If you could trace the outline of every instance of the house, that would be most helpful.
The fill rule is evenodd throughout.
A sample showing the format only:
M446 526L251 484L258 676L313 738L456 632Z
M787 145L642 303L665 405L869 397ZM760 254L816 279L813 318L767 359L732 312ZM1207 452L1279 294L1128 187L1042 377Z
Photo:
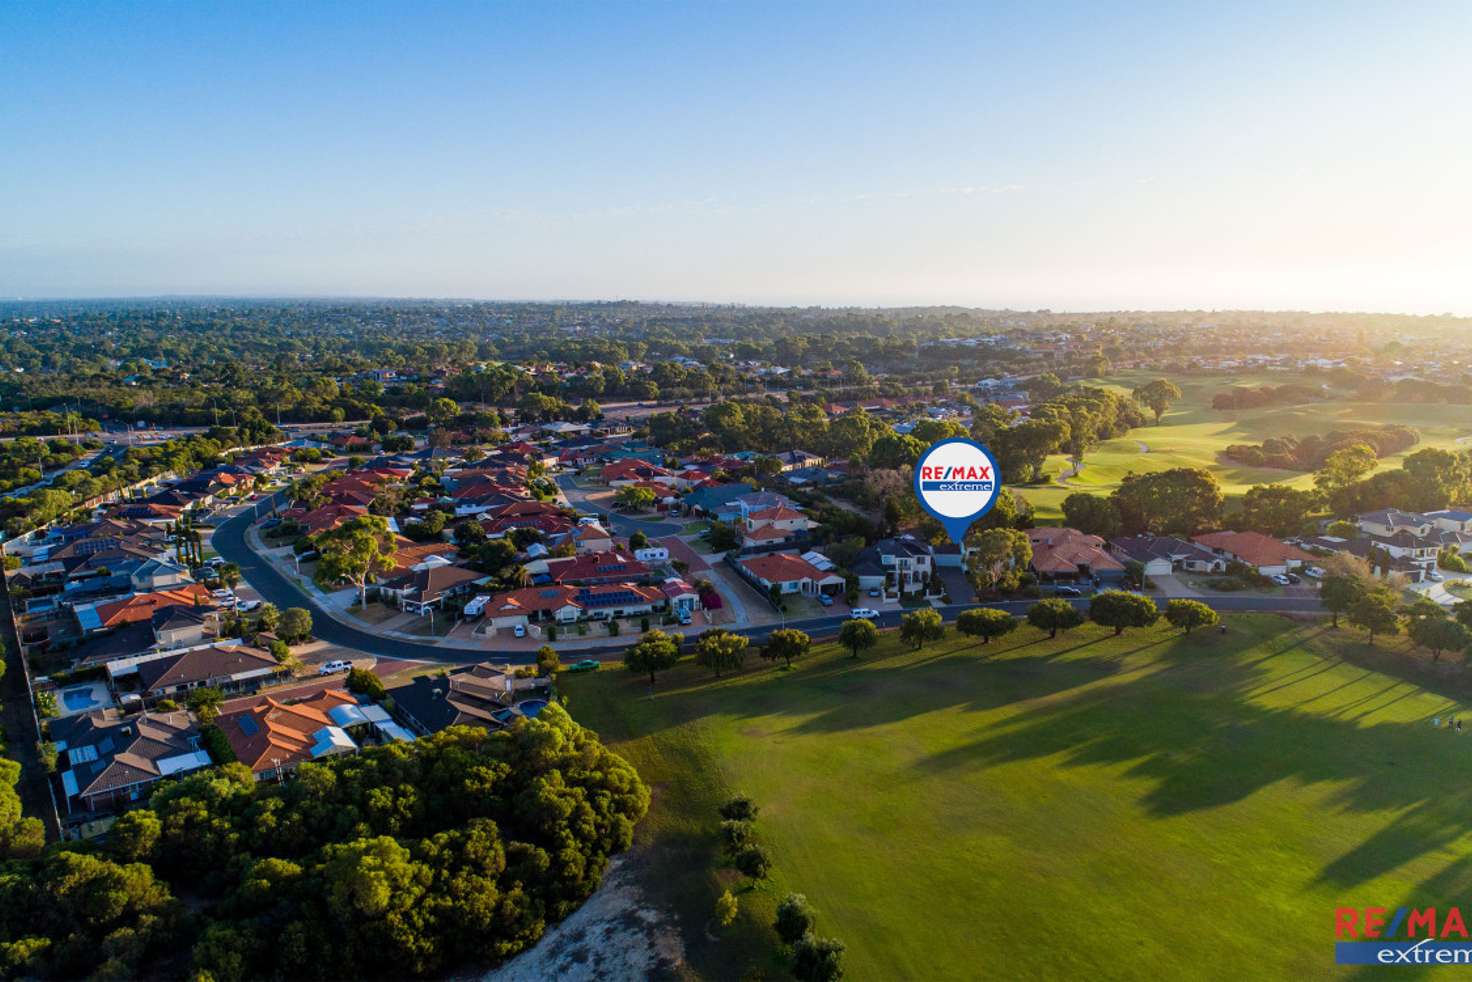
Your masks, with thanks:
M103 709L55 720L50 723L51 742L56 746L66 813L110 811L145 799L152 786L167 777L185 774L212 765L208 753L200 747L199 733L186 712L146 713L126 717L115 709Z
M445 599L470 593L475 585L489 579L485 574L461 566L433 564L422 564L417 568L379 584L379 592L394 598L401 610L420 615L431 609L441 608Z
M570 533L570 538L578 554L595 553L606 553L613 550L615 544L612 536L602 525L595 521L586 521L578 524Z
M458 554L457 548L452 544L440 541L417 542L398 535L396 539L397 547L393 557L395 568L388 574L390 577L401 576L420 569L443 565L452 565Z
M928 544L909 533L881 540L860 552L854 571L858 578L858 587L863 590L877 589L908 594L924 591L932 576L935 564L934 549Z
M327 688L299 702L286 703L267 696L250 708L222 715L216 721L239 761L246 764L259 780L270 779L296 767L299 763L357 750L357 744L346 731L362 713L355 713L357 702L347 691Z
M1375 535L1391 536L1400 531L1408 531L1418 537L1425 537L1437 523L1429 516L1393 508L1376 511L1355 516L1355 524L1363 532Z
M1046 527L1028 530L1026 534L1034 554L1028 568L1041 580L1050 581L1090 580L1098 582L1123 580L1124 565L1106 550L1104 539L1083 533L1075 529Z
M822 571L798 554L777 552L737 560L735 564L737 570L765 594L775 587L781 595L795 593L807 595L842 593L845 583L844 578L835 571Z
M660 588L665 596L671 612L679 615L692 613L702 607L698 591L685 579L678 577L669 577L662 583Z
M1302 545L1325 552L1350 554L1365 560L1373 575L1384 577L1393 573L1401 575L1413 582L1423 581L1435 569L1436 561L1433 554L1429 561L1425 556L1418 557L1403 550L1398 550L1399 554L1393 554L1371 536L1348 539L1336 536L1323 535L1302 539Z
M1390 536L1367 535L1356 541L1367 544L1370 548L1382 551L1394 560L1403 562L1387 567L1394 571L1405 572L1415 583L1424 580L1436 569L1440 543L1429 537L1419 537L1403 529ZM1371 558L1367 552L1365 558Z
M1216 573L1224 571L1227 560L1201 544L1170 536L1146 534L1117 538L1109 542L1109 550L1124 562L1132 561L1141 563L1145 576L1165 576L1182 570L1201 573Z
M210 644L175 652L150 654L120 659L108 663L107 670L115 688L121 684L136 685L136 690L148 705L165 698L179 698L194 688L211 687L227 692L250 689L286 671L269 652L243 645Z
M177 648L200 643L209 635L213 634L217 625L217 613L210 609L175 605L154 610L150 621L156 645L165 648Z
M129 623L151 621L156 611L173 606L214 608L215 604L207 589L200 584L190 583L185 586L133 595L120 600L78 605L73 610L82 633L86 634L113 629Z
M529 587L498 594L490 598L484 609L486 618L495 629L506 629L547 621L569 624L585 619L606 619L647 614L664 606L667 601L662 589L628 582L575 585L553 585Z
M1448 531L1472 534L1472 512L1455 509L1441 509L1425 513L1424 517L1431 520L1438 528Z
M800 450L792 450L773 455L781 466L781 471L786 473L801 469L820 467L823 463L823 458L819 455Z
M559 584L594 584L644 580L651 574L650 566L623 549L612 549L606 552L592 552L571 557L546 559L529 562L526 567L540 583L544 575L547 582Z
M546 678L518 676L511 667L482 663L442 676L418 676L409 683L390 690L398 710L416 732L428 735L453 725L473 725L497 730L525 716L516 705L528 699L545 699L551 681Z
M1280 575L1313 561L1314 557L1302 549L1262 533L1222 531L1194 536L1192 541L1204 546L1220 557L1248 565L1264 576Z
M672 472L661 466L633 458L613 462L603 467L600 477L604 483L615 488L642 482L652 482L659 478L673 478Z

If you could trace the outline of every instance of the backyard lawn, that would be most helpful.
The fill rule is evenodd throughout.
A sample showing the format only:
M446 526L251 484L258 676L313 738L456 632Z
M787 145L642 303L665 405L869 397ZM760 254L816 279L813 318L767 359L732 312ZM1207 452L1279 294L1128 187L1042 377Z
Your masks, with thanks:
M1463 448L1458 440L1472 432L1472 406L1432 405L1336 400L1235 411L1213 410L1210 402L1217 393L1237 385L1279 385L1298 380L1294 375L1257 374L1175 378L1183 391L1183 399L1163 416L1161 425L1150 424L1134 429L1122 438L1106 441L1085 456L1083 470L1061 483L1016 488L1035 506L1039 520L1056 521L1061 515L1061 500L1076 490L1108 495L1128 472L1145 473L1186 466L1213 470L1228 497L1238 496L1255 484L1283 483L1302 488L1312 487L1312 475L1305 472L1240 466L1218 456L1229 444L1254 444L1275 436L1302 436L1334 430L1398 423L1411 426L1421 434L1420 447ZM1158 375L1148 374L1089 380L1089 384L1124 390ZM1071 467L1067 458L1056 454L1048 460L1045 472L1056 480ZM1382 459L1380 469L1399 467L1403 454Z
M784 971L769 924L777 899L795 889L819 908L818 931L846 942L848 978L1319 978L1332 975L1334 907L1456 903L1472 891L1472 738L1430 726L1431 717L1466 716L1467 707L1422 685L1423 675L1396 641L1371 650L1349 635L1268 615L1239 615L1226 636L1131 630L1118 639L1090 625L1051 641L1026 627L984 649L952 635L916 653L900 647L892 632L859 662L827 645L789 673L751 657L741 675L715 680L688 662L661 676L651 699L646 680L614 667L563 681L571 712L635 764L654 790L652 810L639 829L643 877L652 893L680 913L695 971L718 979ZM729 870L715 871L717 805L738 789L761 804L758 832L776 862L772 882L740 896L743 917L716 942L704 936L716 894L742 880Z

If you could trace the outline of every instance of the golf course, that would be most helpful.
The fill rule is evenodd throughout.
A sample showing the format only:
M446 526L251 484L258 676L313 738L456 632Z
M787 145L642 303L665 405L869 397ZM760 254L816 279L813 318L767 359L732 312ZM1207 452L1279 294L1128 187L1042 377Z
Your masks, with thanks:
M1472 431L1472 406L1328 399L1301 404L1238 410L1212 409L1213 396L1235 386L1277 386L1303 380L1297 375L1256 373L1239 375L1184 376L1171 378L1182 390L1183 398L1165 413L1159 426L1152 423L1133 429L1124 437L1105 441L1085 455L1082 471L1070 476L1071 462L1061 454L1050 457L1044 469L1053 483L1014 488L1033 504L1039 522L1057 521L1061 516L1061 501L1077 490L1108 495L1127 473L1147 473L1179 467L1201 467L1215 474L1229 500L1257 484L1280 483L1302 488L1312 487L1311 473L1240 465L1220 455L1231 444L1257 444L1270 437L1321 434L1334 430L1402 424L1419 431L1422 447L1466 448L1456 441ZM1086 384L1127 391L1160 375L1134 374L1087 380ZM1404 453L1381 459L1379 469L1398 467Z
M770 926L776 905L790 890L803 893L818 911L816 933L843 941L847 978L1320 978L1333 976L1333 908L1459 903L1472 889L1472 734L1431 725L1433 718L1465 717L1459 669L1429 664L1400 637L1367 645L1358 635L1271 615L1233 615L1225 631L1127 630L1121 637L1090 623L1052 639L1026 625L985 647L954 633L914 651L889 632L858 660L834 645L819 645L787 671L750 654L742 671L717 679L688 659L650 683L616 664L561 680L571 713L634 764L653 791L653 808L638 829L635 857L646 892L680 919L691 966L705 978L787 977L787 961ZM721 859L718 807L739 792L758 803L757 836L774 861L770 879L751 884ZM712 920L716 899L728 887L741 903L736 921L723 929Z

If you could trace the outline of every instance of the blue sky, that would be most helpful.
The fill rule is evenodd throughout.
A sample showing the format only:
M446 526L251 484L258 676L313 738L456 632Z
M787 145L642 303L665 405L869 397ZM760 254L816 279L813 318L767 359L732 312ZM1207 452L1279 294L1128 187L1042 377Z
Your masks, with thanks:
M189 293L683 299L810 304L948 303L1058 309L1276 307L1472 312L1472 112L1472 6L1415 4L1127 4L586 4L158 3L0 4L0 296L79 296Z

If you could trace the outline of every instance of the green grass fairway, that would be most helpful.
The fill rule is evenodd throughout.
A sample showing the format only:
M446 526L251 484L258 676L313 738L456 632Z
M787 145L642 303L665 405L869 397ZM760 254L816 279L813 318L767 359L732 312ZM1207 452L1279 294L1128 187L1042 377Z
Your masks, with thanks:
M1304 436L1334 430L1397 423L1412 426L1422 435L1419 447L1466 448L1458 441L1472 434L1472 406L1431 405L1335 400L1240 411L1212 410L1210 401L1219 392L1237 385L1279 385L1299 380L1296 375L1265 374L1175 378L1184 398L1164 416L1160 426L1152 424L1134 429L1126 437L1107 441L1086 455L1082 472L1062 483L1016 488L1033 504L1039 521L1058 521L1061 517L1061 501L1076 490L1108 495L1128 472L1147 473L1183 466L1207 468L1216 475L1228 497L1239 496L1254 484L1283 483L1302 488L1312 487L1312 475L1303 472L1239 466L1219 456L1226 446L1239 443L1259 443L1272 436ZM1147 373L1090 380L1088 384L1128 391L1135 385L1158 376ZM1044 470L1055 479L1070 467L1062 455L1051 457ZM1403 454L1382 459L1380 469L1399 467Z
M788 889L804 892L820 911L819 932L844 940L851 979L1098 978L1320 978L1333 976L1332 913L1336 906L1448 905L1472 896L1472 737L1430 727L1430 717L1467 716L1467 708L1414 680L1461 678L1428 672L1394 641L1372 650L1345 634L1268 615L1231 617L1229 636L1134 630L1117 639L1090 625L1052 641L1026 627L984 649L953 636L913 654L890 633L860 662L827 645L790 673L752 658L743 674L718 681L688 662L662 677L651 699L646 682L616 667L563 680L573 715L631 760L654 789L652 812L639 828L646 883L680 914L695 969L706 977L735 978L754 970L779 978L785 969L768 925L776 902ZM716 867L716 806L737 789L760 803L759 834L776 861L774 881L740 897L743 917L716 942L704 937L715 896L740 878Z

